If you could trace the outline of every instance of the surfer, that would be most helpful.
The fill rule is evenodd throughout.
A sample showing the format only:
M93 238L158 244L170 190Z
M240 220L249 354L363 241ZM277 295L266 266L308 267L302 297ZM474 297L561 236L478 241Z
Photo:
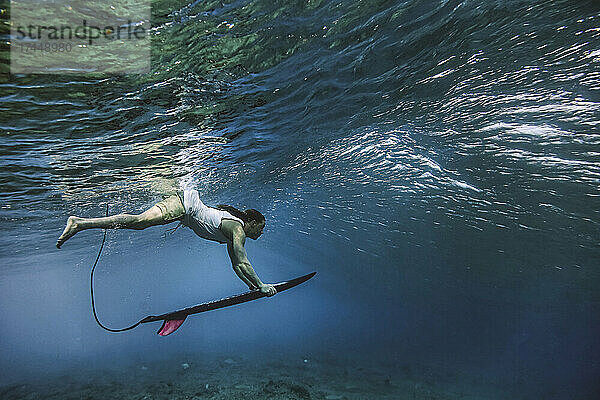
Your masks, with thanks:
M227 244L227 249L235 274L252 290L259 290L268 296L274 296L278 291L270 284L265 284L261 281L248 260L244 245L247 237L256 240L262 235L265 224L265 218L259 211L252 209L241 211L230 205L219 205L215 207L208 207L200 199L197 190L186 190L166 198L139 215L122 214L99 218L82 218L74 216L69 216L65 229L55 245L59 248L70 238L78 232L83 230L96 228L105 229L133 229L140 230L153 226L177 222L192 229L197 235L205 239Z

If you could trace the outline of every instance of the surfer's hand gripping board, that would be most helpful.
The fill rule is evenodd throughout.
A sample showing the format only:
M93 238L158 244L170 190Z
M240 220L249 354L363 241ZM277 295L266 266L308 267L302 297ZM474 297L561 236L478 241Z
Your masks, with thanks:
M265 284L260 287L260 292L270 297L270 296L274 296L277 292L277 291L274 286L275 285L269 284Z

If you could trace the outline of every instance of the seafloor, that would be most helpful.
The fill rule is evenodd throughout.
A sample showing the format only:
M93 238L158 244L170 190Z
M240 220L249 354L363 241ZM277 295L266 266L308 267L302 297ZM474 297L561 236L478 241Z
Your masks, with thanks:
M464 376L444 376L406 365L397 368L388 365L302 357L270 359L266 361L236 357L215 357L199 359L195 356L165 360L151 364L138 363L123 367L83 371L79 368L50 378L0 387L0 399L75 399L79 400L106 399L114 400L123 399L148 400L209 399L213 400L238 399L325 399L329 400L354 399L457 399L500 399L515 398L498 387L488 386Z

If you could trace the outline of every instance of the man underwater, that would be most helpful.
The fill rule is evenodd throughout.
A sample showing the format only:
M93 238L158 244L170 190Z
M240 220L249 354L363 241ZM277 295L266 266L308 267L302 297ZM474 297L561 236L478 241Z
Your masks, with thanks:
M200 199L197 190L186 190L163 200L141 214L136 215L122 214L99 218L82 218L74 216L69 217L65 228L56 245L59 249L64 242L80 231L93 228L110 229L132 229L141 230L151 226L162 225L177 221L190 228L199 236L205 239L227 244L227 250L234 270L238 277L252 290L258 290L270 297L278 293L272 284L265 284L261 281L248 260L244 246L247 237L256 240L262 235L265 224L265 218L259 211L252 209L241 211L229 205L219 205L215 207L208 207Z

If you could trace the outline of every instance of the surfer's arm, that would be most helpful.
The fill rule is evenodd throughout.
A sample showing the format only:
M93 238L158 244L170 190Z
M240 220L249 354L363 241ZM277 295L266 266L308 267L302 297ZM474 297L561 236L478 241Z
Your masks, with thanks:
M258 289L260 287L255 284L247 277L241 267L244 266L244 262L239 260L238 256L235 255L235 252L232 244L228 242L227 247L228 253L231 260L234 271L239 278L252 290ZM249 262L246 263L252 268Z
M234 235L232 243L228 243L228 251L232 264L234 270L238 276L248 285L250 289L257 289L264 285L263 283L257 275L248 259L244 246L245 238L238 235Z
M245 242L245 235L240 226L239 230L234 230L232 237L232 242L227 244L228 251L232 264L234 270L238 277L247 284L250 289L258 289L270 296L276 294L276 289L271 285L263 283L257 275L248 259L244 246Z

